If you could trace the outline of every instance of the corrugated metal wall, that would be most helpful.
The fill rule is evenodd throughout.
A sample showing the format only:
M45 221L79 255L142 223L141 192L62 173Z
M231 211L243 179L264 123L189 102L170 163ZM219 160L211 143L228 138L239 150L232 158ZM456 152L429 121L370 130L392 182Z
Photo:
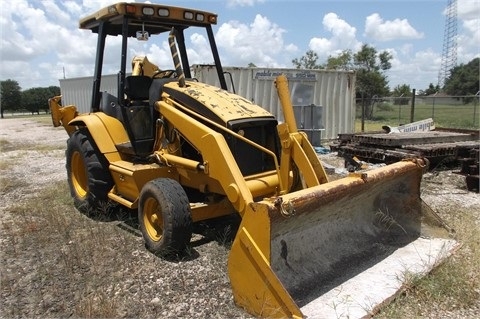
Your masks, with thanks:
M60 79L60 86L62 97L62 105L75 105L79 113L86 113L90 112L91 106L93 83L93 77L80 77L82 78ZM113 75L108 75L102 76L100 91L106 91L116 97L118 93L117 82L117 74Z
M283 116L274 83L275 77L283 73L289 78L289 87L298 123L304 123L298 127L316 130L308 134L310 138L312 134L321 134L321 139L336 139L339 133L354 133L355 113L355 76L353 72L344 71L281 69L245 68L225 67L226 79L229 91L233 92L232 82L236 93L261 106L277 117L278 121L283 121ZM93 77L81 77L83 78L64 79L60 80L60 85L63 105L76 105L79 113L90 113L91 104ZM220 86L214 67L209 65L195 65L191 68L195 78L202 82ZM107 75L102 77L101 89L117 97L117 75ZM319 140L319 135L310 139L314 141ZM319 107L319 108L312 111L312 107ZM303 113L306 118L301 118Z
M279 121L283 121L283 115L274 83L275 78L282 73L286 75L289 81L289 87L292 98L293 106L308 106L312 105L323 108L317 112L305 112L321 118L322 128L321 139L336 139L339 133L353 133L355 128L355 73L350 71L338 71L316 70L247 68L225 67L225 76L229 90L233 92L232 83L236 93L261 106L276 116ZM193 71L194 77L203 82L218 86L219 84L214 66L208 65L193 65ZM308 123L318 123L319 118L306 118L301 120L297 118L297 122L305 123L308 129Z

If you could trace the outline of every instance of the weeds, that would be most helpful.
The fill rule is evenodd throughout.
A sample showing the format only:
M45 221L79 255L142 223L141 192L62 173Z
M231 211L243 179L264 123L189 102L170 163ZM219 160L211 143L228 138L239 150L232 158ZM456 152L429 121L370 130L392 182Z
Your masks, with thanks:
M66 181L41 190L35 195L7 208L9 220L3 219L1 224L2 242L7 245L2 249L1 258L2 265L1 280L2 299L6 295L17 295L21 293L28 295L28 300L43 300L43 296L47 291L53 301L40 304L35 313L39 316L57 317L70 316L64 308L75 309L75 316L88 318L101 317L118 317L115 298L102 293L101 288L111 279L104 273L129 260L112 248L119 243L123 246L132 248L132 237L112 223L107 223L101 227L92 227L99 222L80 214L73 208ZM1 315L13 316L17 315L16 308L7 307ZM65 307L58 306L66 303ZM81 297L75 296L82 293Z
M3 139L0 139L0 150L1 152L5 152L9 150L15 149L13 144L7 140Z
M458 210L453 206L446 216L447 222L457 230L458 239L463 245L459 251L448 259L440 266L435 268L432 272L425 276L416 276L405 272L405 292L378 314L377 318L425 317L430 313L438 313L438 311L453 311L478 307L478 301L480 297L480 275L477 268L480 263L480 233L477 226L478 221L470 214Z
M0 193L8 193L16 189L24 187L27 185L25 181L19 178L11 177L2 177L4 176L0 177Z
M378 210L375 214L375 219L376 223L374 224L378 224L382 226L388 231L390 230L392 226L396 226L402 230L406 235L408 233L407 232L404 227L397 222L394 217L390 215L387 208L385 212Z
M116 311L117 305L113 295L109 295L103 291L100 290L86 293L86 295L82 297L80 302L75 308L75 316L82 318L115 318L118 316Z

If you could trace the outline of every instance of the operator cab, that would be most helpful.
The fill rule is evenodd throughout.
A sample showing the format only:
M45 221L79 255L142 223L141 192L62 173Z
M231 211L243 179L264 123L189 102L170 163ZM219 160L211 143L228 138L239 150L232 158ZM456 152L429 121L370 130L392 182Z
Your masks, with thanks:
M130 154L140 158L144 158L153 153L156 131L156 121L159 115L153 104L160 99L163 86L167 83L178 80L180 86L185 85L185 78L192 78L185 40L185 30L191 27L196 27L195 32L199 32L203 29L211 49L212 57L217 70L221 88L226 90L227 88L211 25L217 24L217 14L203 11L156 4L134 3L117 3L102 9L80 21L80 28L90 30L98 35L91 112L101 111L120 120L123 124L128 134L130 142L117 146L120 152ZM174 70L162 70L143 56L135 56L132 61L132 74L127 74L127 59L130 40L148 41L152 38L162 34L167 35L174 47L170 44ZM121 36L122 40L118 76L117 96L100 91L106 40L110 36Z

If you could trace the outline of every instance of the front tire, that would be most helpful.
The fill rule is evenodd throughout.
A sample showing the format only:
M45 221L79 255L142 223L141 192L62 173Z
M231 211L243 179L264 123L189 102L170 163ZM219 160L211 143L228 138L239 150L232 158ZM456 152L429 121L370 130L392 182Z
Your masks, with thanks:
M177 181L166 178L160 178L151 181L144 185L141 191L139 199L138 214L139 226L148 249L155 254L166 256L182 255L186 250L190 242L192 235L192 223L190 206L188 198L183 188Z
M99 150L92 138L87 129L82 128L74 132L69 139L67 143L66 160L67 177L71 195L77 208L86 213L95 212L100 210L100 208L105 207L104 203L108 201L108 193L112 188L114 183L108 168L108 162L104 156Z

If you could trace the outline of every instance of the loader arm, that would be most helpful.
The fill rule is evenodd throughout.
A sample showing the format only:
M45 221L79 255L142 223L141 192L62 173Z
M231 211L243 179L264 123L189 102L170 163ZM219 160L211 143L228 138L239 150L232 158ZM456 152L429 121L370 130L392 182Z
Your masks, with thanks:
M307 188L326 183L328 182L328 178L324 168L314 150L305 133L299 132L297 128L289 92L287 79L285 75L281 75L276 78L275 83L285 120L286 121L278 126L278 131L282 147L281 160L281 175L282 185L288 185L287 181L292 167L292 163L294 163L303 176ZM284 192L289 190L283 189Z
M423 172L428 163L421 159L411 159L360 174L355 174L329 183L324 170L306 136L297 131L289 96L286 78L282 76L277 78L276 83L286 122L277 127L282 147L280 177L285 182L294 162L304 177L306 188L289 192L285 189L278 195L248 205L230 252L228 266L235 302L257 316L272 318L331 317L328 308L339 294L354 301L341 307L341 312L353 317L362 317L368 314L355 309L355 299L345 286L359 291L358 298L373 299L379 297L371 293L363 278L375 259L377 268L385 275L380 281L384 286L393 285L389 281L402 273L392 265L405 264L407 268L418 267L419 260L423 267L432 254L440 254L446 249L451 249L455 244L449 237L449 233L443 222L420 198L420 184ZM380 302L391 297L385 287L386 293L380 298ZM424 246L424 238L430 238ZM327 293L333 285L332 293ZM393 258L389 255L402 256Z

